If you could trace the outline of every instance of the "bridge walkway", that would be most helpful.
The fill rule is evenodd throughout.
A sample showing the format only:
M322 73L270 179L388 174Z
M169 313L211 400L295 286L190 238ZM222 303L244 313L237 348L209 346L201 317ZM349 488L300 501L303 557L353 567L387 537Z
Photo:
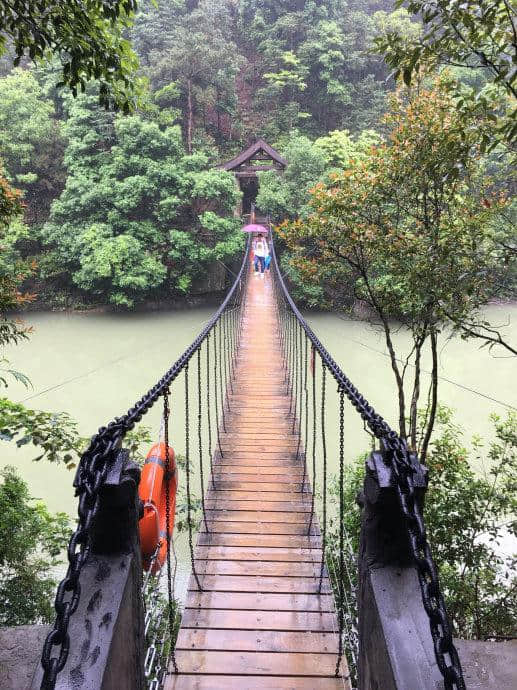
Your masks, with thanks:
M326 571L318 594L321 554L321 538L316 516L308 536L311 505L310 487L307 482L302 494L303 464L296 460L297 433L293 433L286 390L271 277L267 274L264 280L250 275L242 337L234 372L233 393L229 394L230 413L226 419L226 433L221 436L223 458L217 453L214 460L214 488L206 491L207 532L203 522L195 550L195 563L202 589L198 590L194 577L190 578L188 594L176 647L177 676L171 666L164 690L219 690L269 688L307 690L347 688L342 676L335 678L338 643L337 632L338 624L329 580Z

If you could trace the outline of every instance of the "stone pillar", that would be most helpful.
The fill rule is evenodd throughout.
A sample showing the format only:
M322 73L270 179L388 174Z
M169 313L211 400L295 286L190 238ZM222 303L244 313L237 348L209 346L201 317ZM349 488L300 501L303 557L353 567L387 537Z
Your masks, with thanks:
M366 473L363 492L359 498L362 512L359 564L358 605L359 621L359 690L442 690L444 686L442 676L436 663L428 617L423 606L417 574L414 567L403 517L399 506L391 470L379 452L373 452L366 462ZM427 469L412 455L415 472L414 478L418 500L422 506L427 482Z
M141 594L142 568L138 535L139 503L137 491L140 475L140 469L129 460L127 451L119 450L101 493L101 506L91 532L91 554L80 575L81 596L79 605L69 624L70 650L66 665L58 677L56 690L144 690L145 682L143 670L145 653L144 618ZM39 663L30 690L39 690L43 672Z

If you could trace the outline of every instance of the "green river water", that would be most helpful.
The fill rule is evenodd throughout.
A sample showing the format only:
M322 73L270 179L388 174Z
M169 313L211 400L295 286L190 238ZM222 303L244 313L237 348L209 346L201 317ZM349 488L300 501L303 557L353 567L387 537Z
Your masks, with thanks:
M30 390L14 382L8 389L9 397L37 409L69 412L78 422L81 434L89 436L115 416L122 414L152 385L191 342L209 318L211 309L196 308L188 310L132 314L88 313L30 313L26 320L34 327L31 339L6 352L12 366L28 375L32 383ZM479 350L479 343L443 339L440 352L441 369L440 400L457 410L456 418L469 436L477 434L489 439L491 431L489 413L505 414L508 408L517 406L515 359L507 356L496 357L485 349ZM309 313L308 319L315 332L343 369L375 408L396 428L397 410L395 389L382 335L367 324L322 313ZM44 461L34 463L35 449L27 446L17 449L14 443L1 442L0 466L15 465L29 484L32 495L44 499L50 509L76 513L72 487L73 472ZM369 442L355 411L347 404L345 418L346 452L348 460L367 449ZM183 380L173 386L171 442L178 451L184 451ZM513 343L517 342L517 305L491 305L485 315L495 324L505 324L504 333ZM329 437L337 437L337 397L334 385L329 380L326 421ZM184 588L188 568L185 540L181 538L177 546L180 563L180 587ZM144 422L158 435L160 411L157 405ZM336 444L330 439L328 464L333 472L337 467ZM191 406L196 407L196 370L194 362L191 367ZM405 332L399 332L395 338L402 350L409 342ZM316 370L316 393L319 407L320 371ZM312 394L312 381L309 377L309 400Z

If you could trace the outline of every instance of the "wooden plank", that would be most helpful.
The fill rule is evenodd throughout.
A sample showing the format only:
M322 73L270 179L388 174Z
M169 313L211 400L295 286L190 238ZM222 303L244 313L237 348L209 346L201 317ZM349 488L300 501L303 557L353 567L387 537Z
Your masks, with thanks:
M257 500L253 498L248 500L230 500L214 498L209 494L205 500L205 506L210 509L233 510L246 510L276 512L290 512L307 513L311 511L311 505L310 501L301 502L295 501L288 501L282 502Z
M285 484L292 485L296 487L300 487L303 477L302 473L298 473L295 477L289 474L277 474L273 475L256 473L252 474L238 473L227 472L214 472L214 480L216 484L225 483L245 482L252 483L272 483L276 486Z
M294 535L305 535L309 534L308 528L304 525L285 523L261 522L256 523L232 521L219 521L207 520L208 532L214 534L220 533L243 534ZM310 535L316 535L320 533L317 525L313 524L310 531ZM200 531L204 531L204 525Z
M283 593L314 594L319 593L319 578L273 577L231 576L204 575L200 577L200 583L203 591L250 592L264 593L271 592ZM328 579L323 578L321 592L328 593L332 592ZM199 591L192 575L189 581L189 590Z
M297 612L289 611L277 612L273 617L270 611L227 610L217 609L196 609L190 608L184 610L182 621L182 628L211 628L235 630L266 630L320 632L326 632L335 633L336 618L333 612L322 613L318 612Z
M310 513L301 513L290 511L278 511L274 512L256 511L232 510L225 510L219 508L206 510L207 519L215 521L259 522L264 521L269 522L298 524L309 525Z
M330 677L334 677L336 662L335 655L327 654L280 653L246 652L193 651L178 650L176 654L176 661L182 673L215 674L263 675L286 676L313 676L317 675Z
M254 492L258 492L262 493L267 492L289 491L291 488L293 493L300 492L301 482L286 484L279 484L274 482L248 481L226 481L218 480L216 492L217 491L232 489L237 491Z
M176 643L176 649L189 650L238 651L328 653L335 655L338 650L338 636L332 632L314 632L270 631L213 629L186 629L181 630Z
M165 682L165 690L349 690L349 684L344 685L342 678L318 677L266 677L262 675L257 676L197 675L181 674L175 675L172 671Z
M319 536L310 536L259 534L229 534L225 533L213 534L203 532L198 535L198 544L203 545L260 547L275 548L282 548L286 547L299 548L306 548L321 549L321 540Z
M312 578L319 577L320 569L319 564L315 563L299 562L294 567L292 562L281 562L229 561L197 559L195 560L197 574L220 575L272 576L287 576L292 577L295 573L297 577L308 577Z
M265 492L251 491L231 489L218 489L211 490L209 495L212 500L219 499L231 500L266 501L277 501L284 502L293 499L298 500L303 497L308 497L311 495L307 492L271 491Z
M302 549L288 548L278 549L250 547L235 547L197 546L195 553L197 558L207 560L242 561L277 562L293 562L320 563L322 554L321 550L317 549Z
M295 477L297 478L303 474L303 465L294 465L293 467L275 466L261 466L256 470L263 476L275 475L274 477L286 476ZM234 475L239 474L250 474L250 466L233 463L216 462L218 463L214 463L214 474L218 475L225 473L230 473Z
M205 608L212 609L260 611L289 612L305 611L323 613L335 612L333 594L299 594L239 592L225 592L213 591L207 592L189 591L185 609L190 608L197 610Z

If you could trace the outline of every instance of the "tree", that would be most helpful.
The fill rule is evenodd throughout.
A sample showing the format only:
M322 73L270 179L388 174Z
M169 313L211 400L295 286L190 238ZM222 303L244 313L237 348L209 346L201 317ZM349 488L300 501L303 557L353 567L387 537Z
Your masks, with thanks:
M96 80L99 85L99 98L102 105L109 107L117 106L127 111L134 107L136 94L134 87L134 77L137 66L137 61L128 41L122 36L130 24L132 14L136 9L136 2L132 0L116 0L109 2L102 0L89 0L85 3L78 0L71 0L65 3L55 0L47 0L43 4L35 1L25 2L18 0L0 0L0 55L4 52L10 40L16 54L15 65L25 56L36 62L47 58L49 54L60 58L62 65L62 84L70 89L75 96L89 81Z
M44 504L31 498L27 485L17 474L14 468L6 467L0 473L0 625L9 626L38 623L50 623L54 616L52 599L57 583L51 573L61 562L60 556L68 540L70 528L69 518L64 513L50 514Z
M177 84L181 91L180 103L184 113L183 128L188 154L193 152L194 122L195 114L201 110L205 126L210 116L210 112L214 111L219 131L221 126L220 117L222 112L227 111L232 112L236 104L235 91L235 80L241 60L235 44L228 37L228 33L223 30L229 26L230 19L225 5L204 0L192 13L184 16L170 31L162 49L152 52L152 67L150 73L153 86L160 88L172 82Z
M232 176L224 172L206 169L208 160L201 154L185 156L178 126L162 128L138 115L112 117L96 108L92 97L84 96L71 103L70 116L65 129L69 142L65 155L69 175L62 196L53 203L50 219L43 231L43 239L51 249L53 264L70 273L73 283L91 297L127 307L152 295L188 293L195 278L200 278L212 261L230 259L242 247L236 219L223 217L233 212L239 194Z
M407 96L401 89L392 99L392 111L386 116L385 124L390 133L387 143L372 148L366 159L355 161L329 184L319 184L313 191L310 203L312 213L308 218L282 225L280 231L293 254L292 263L309 284L327 285L327 302L342 309L351 284L357 297L367 305L373 322L379 325L384 334L398 393L400 434L425 459L436 414L438 397L438 336L445 328L475 320L480 307L494 295L499 264L511 258L497 240L496 216L507 203L505 197L490 189L480 167L479 141L473 129L466 135L446 81L443 77L430 89L421 89ZM410 354L397 353L393 335L393 319L404 325L413 336ZM421 359L428 348L432 365L431 383L427 393L422 391ZM418 424L417 411L421 395L429 401L427 423L422 427ZM413 373L409 392L407 377L411 369Z
M24 194L27 221L39 224L47 218L51 202L60 192L64 184L62 164L64 142L61 136L55 114L53 103L43 96L43 91L32 71L16 69L8 76L0 80L0 129L5 135L0 142L0 155L3 159L10 179Z
M383 53L388 64L395 69L395 75L402 74L406 84L410 84L416 73L425 68L441 65L453 65L481 71L486 80L502 88L507 93L507 101L490 88L478 91L462 89L458 92L460 107L468 111L489 112L492 119L498 123L497 132L491 131L494 143L503 138L510 142L517 138L517 72L515 68L517 61L517 24L515 6L507 0L469 0L465 2L450 2L446 0L435 0L431 3L420 0L396 0L396 7L404 6L408 12L420 18L423 23L423 32L417 37L406 36L398 31L389 30L375 40L378 50Z

